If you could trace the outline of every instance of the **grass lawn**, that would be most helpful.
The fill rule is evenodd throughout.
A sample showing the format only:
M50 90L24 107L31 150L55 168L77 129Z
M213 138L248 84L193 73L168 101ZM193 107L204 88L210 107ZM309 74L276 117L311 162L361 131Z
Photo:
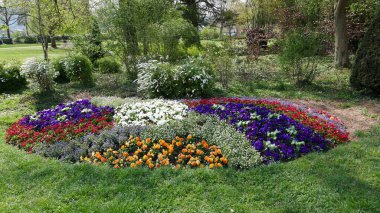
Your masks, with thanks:
M4 95L0 100L0 197L0 209L5 212L43 212L84 212L152 212L169 211L192 212L249 212L260 211L283 212L379 212L380 200L380 124L368 132L359 132L357 140L325 153L315 153L288 163L263 166L247 171L237 171L233 168L216 170L200 169L177 171L170 169L159 169L152 171L141 169L126 169L120 170L84 164L70 164L25 153L12 146L5 144L5 132L8 126L24 115L60 102L65 96L66 87L59 87L57 92L53 94L36 95L27 90L20 94ZM71 84L72 90L76 86ZM87 93L94 93L90 89Z
M23 62L25 59L33 57L43 57L43 53L41 45L37 44L17 44L13 45L0 45L0 61L17 60ZM50 48L49 49L49 57L53 58L56 57L64 55L68 50L63 48L54 49Z

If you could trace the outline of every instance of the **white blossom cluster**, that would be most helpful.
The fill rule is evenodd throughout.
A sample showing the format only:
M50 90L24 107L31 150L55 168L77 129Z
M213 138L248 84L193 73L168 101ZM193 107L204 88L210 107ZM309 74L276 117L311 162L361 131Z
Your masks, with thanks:
M125 127L128 126L137 126L158 125L162 125L166 123L171 120L181 120L187 115L188 111L188 106L178 101L174 101L159 99L152 99L147 101L142 102L130 103L125 104L121 106L116 109L116 113L114 117L118 124Z
M20 74L26 78L33 83L37 83L42 88L50 88L54 82L53 81L53 80L58 74L53 67L51 63L45 60L35 58L31 58L27 60L26 60L24 64L21 66L21 70Z

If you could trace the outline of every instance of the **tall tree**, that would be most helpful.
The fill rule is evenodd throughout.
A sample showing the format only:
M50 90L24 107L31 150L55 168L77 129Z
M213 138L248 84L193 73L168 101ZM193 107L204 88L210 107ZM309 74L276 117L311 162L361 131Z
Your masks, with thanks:
M335 65L338 67L348 67L350 66L349 57L348 45L347 32L347 24L346 17L348 1L346 0L335 0L334 16L335 30Z
M7 36L9 38L11 38L11 31L10 26L14 24L18 21L18 17L17 6L16 1L7 0L3 0L1 1L0 2L0 21L6 26Z

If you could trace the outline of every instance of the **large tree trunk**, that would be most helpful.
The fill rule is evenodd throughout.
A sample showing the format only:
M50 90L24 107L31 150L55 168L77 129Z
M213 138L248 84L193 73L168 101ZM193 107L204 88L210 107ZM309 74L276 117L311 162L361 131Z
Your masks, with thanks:
M346 21L346 14L347 0L336 0L335 7L334 15L335 25L335 65L338 67L349 67L350 65L349 59L348 42L347 36Z
M7 26L7 37L10 38L11 38L10 28L8 24Z

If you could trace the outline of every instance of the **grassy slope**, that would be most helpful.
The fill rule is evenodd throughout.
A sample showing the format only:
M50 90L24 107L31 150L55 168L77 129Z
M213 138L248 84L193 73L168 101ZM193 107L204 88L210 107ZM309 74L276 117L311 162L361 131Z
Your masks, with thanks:
M16 60L23 62L25 59L33 57L43 57L43 53L41 45L35 44L18 44L14 45L0 45L0 60L4 61L11 60L15 59ZM55 49L49 48L49 57L57 57L63 55L67 52L67 49L61 49L63 48Z
M37 102L28 95L14 95L5 99L0 99L0 210L7 212L11 211L24 212L59 211L64 212L95 211L99 212L140 211L156 212L162 210L189 212L195 211L228 212L232 209L236 212L269 211L283 212L298 211L345 212L363 211L372 212L379 211L380 197L380 125L368 133L361 133L359 140L322 154L312 154L289 163L264 166L248 171L238 172L233 169L210 170L204 169L177 171L169 169L161 169L154 171L140 170L120 170L81 164L67 164L33 155L28 154L4 143L5 129L23 115L42 107L43 101Z

